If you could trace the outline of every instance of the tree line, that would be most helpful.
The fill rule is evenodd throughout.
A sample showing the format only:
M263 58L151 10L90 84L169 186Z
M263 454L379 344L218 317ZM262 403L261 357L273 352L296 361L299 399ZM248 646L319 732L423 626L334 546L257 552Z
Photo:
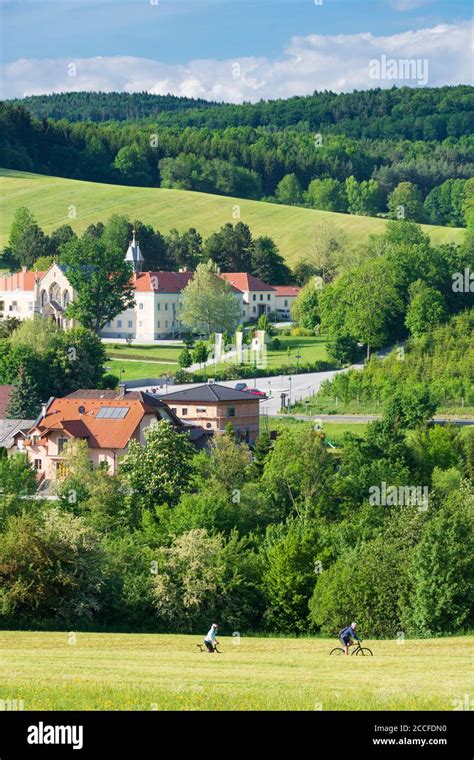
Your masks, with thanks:
M227 223L204 240L195 227L181 233L174 228L166 235L139 220L131 221L123 215L113 214L105 224L101 222L89 225L80 238L68 224L61 225L48 236L40 227L31 211L25 207L20 207L15 213L11 226L9 240L0 257L0 262L12 271L22 268L47 270L54 260L72 268L74 263L87 259L92 265L95 256L97 265L105 277L122 268L124 258L134 229L144 258L143 271L177 271L181 269L194 270L198 265L212 259L216 267L224 272L248 272L270 284L292 284L298 276L289 269L272 238L264 236L254 238L248 225L241 222Z
M350 131L333 132L324 122L318 125L319 133L306 123L250 125L226 123L222 125L164 124L158 121L74 122L35 117L21 105L6 103L0 108L0 161L5 167L79 179L131 185L184 189L302 206L324 210L363 215L388 215L436 224L456 226L466 224L461 210L465 181L474 175L472 140L469 131L441 136L419 136L407 139L401 132L375 137L359 136ZM452 109L452 93L443 93L440 87L424 104L426 121L429 117L428 107ZM452 117L468 115L469 92L458 91L463 105ZM170 114L189 113L185 110L166 112ZM407 108L414 103L402 101Z
M432 636L461 633L472 626L473 535L472 530L474 436L452 428L417 426L409 437L394 417L369 424L366 435L347 434L342 449L329 451L323 434L307 424L286 429L273 441L262 432L251 455L247 445L236 440L231 430L213 440L209 451L196 454L187 437L163 421L146 430L146 447L133 440L114 477L102 467L91 469L86 442L74 441L66 447L67 476L57 484L56 501L32 500L35 476L23 453L0 460L0 622L3 627L144 630L198 633L210 619L219 619L225 632L321 633L334 637L345 620L356 618L365 637ZM374 498L374 493L391 493L390 498ZM419 488L427 497L420 501L415 498ZM414 498L402 497L406 486Z
M37 117L96 122L153 119L156 123L168 126L189 126L219 129L231 126L271 127L277 129L295 126L316 131L322 128L354 137L374 139L442 140L448 137L458 137L473 133L472 87L464 85L432 88L393 87L389 89L377 88L349 93L317 92L311 95L236 105L210 102L197 99L180 98L171 95L161 96L145 93L122 93L80 92L30 96L13 102L23 105Z

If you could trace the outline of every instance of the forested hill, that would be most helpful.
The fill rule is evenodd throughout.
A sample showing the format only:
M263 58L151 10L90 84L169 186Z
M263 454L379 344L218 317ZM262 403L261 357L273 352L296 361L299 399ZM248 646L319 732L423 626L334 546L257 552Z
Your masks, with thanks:
M32 97L19 101L0 104L0 167L101 183L186 190L361 216L399 218L435 225L458 227L466 225L466 209L474 190L474 87L462 86L440 88L373 90L347 94L319 93L311 96L240 105L223 104L142 93L77 93Z
M72 121L118 121L153 118L156 123L165 126L177 126L219 128L234 126L268 126L278 129L298 125L305 129L324 129L355 137L421 140L442 140L448 137L458 137L474 132L474 88L466 85L448 87L377 89L347 93L320 92L309 96L241 104L220 104L169 95L161 96L144 93L102 93L78 92L28 97L15 102L20 103L37 117L63 118Z
M42 118L46 117L57 120L65 118L69 121L85 121L89 120L94 122L135 120L153 117L169 112L176 112L192 109L209 108L217 105L206 100L168 95L153 95L145 92L137 93L113 92L109 93L99 92L70 92L50 95L31 96L11 101L22 105L34 115Z

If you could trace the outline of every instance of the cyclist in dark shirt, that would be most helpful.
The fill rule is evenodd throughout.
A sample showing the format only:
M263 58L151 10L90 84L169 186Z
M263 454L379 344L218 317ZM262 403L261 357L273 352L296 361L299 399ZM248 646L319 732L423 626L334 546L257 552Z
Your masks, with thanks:
M344 628L340 631L338 636L340 641L343 645L347 656L349 655L349 648L353 643L352 639L354 639L361 643L361 640L355 632L357 626L357 622L352 622L350 626Z

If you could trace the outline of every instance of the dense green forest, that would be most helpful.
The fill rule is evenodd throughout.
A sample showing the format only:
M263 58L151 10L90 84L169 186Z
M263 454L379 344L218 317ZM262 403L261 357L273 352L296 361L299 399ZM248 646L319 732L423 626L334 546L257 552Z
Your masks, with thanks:
M139 94L109 93L77 93L31 97L17 103L4 103L0 111L0 163L7 168L102 182L194 190L367 216L384 215L441 225L464 226L463 206L466 181L474 175L472 87L460 86L415 90L407 88L341 94L321 93L309 97L239 105L197 103L191 109L186 99Z
M195 453L187 437L163 421L146 429L146 448L133 440L116 476L90 467L87 443L75 440L66 453L67 477L58 483L56 502L28 498L35 490L34 470L22 453L0 460L0 626L76 630L82 627L183 632L200 631L210 619L218 619L230 630L336 634L343 620L356 619L364 636L395 637L400 630L408 636L437 636L460 632L472 626L472 481L474 474L474 437L455 428L417 426L409 437L393 416L369 425L366 436L347 435L342 449L330 452L322 435L309 424L282 432L275 442L262 433L252 457L246 444L237 442L230 431L214 439L209 452ZM389 489L390 499L376 498Z
M314 130L322 128L354 137L420 140L437 140L471 134L474 130L473 101L473 88L465 84L452 87L376 89L349 93L322 92L307 96L238 105L210 103L202 100L152 95L148 93L101 93L79 92L32 96L13 102L24 105L34 116L73 121L121 121L133 119L150 119L165 126L224 128L228 126L262 126L280 129L291 126Z

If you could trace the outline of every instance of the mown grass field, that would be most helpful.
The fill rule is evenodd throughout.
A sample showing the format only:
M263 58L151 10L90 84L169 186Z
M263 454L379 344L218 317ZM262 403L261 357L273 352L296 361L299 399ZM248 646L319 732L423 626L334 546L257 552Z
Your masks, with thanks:
M326 336L281 336L277 334L276 336L280 342L280 348L277 349L269 348L267 354L268 366L274 368L282 365L294 365L296 369L298 364L312 363L321 360L327 361L328 359L326 348L327 340Z
M26 206L34 213L38 222L48 233L62 224L69 224L78 232L84 231L89 224L107 220L114 213L127 215L131 220L136 218L153 225L165 234L174 226L181 232L193 225L205 238L226 223L236 221L236 207L240 208L240 220L248 224L254 236L268 235L274 239L283 255L290 264L303 257L317 234L319 223L329 220L347 233L350 243L354 245L366 241L370 234L382 233L386 222L380 219L306 209L188 191L120 186L73 180L4 169L0 169L0 192L3 198L0 222L0 245L6 245L13 216L18 207ZM425 226L435 243L463 240L463 229ZM76 218L71 218L71 208Z
M173 375L178 368L178 364L160 363L145 361L140 361L113 359L108 358L107 365L110 373L120 377L120 380L134 380L142 378L156 378L167 375Z
M155 360L161 363L177 363L179 355L184 347L184 343L168 344L161 345L159 344L147 345L133 344L129 347L127 344L115 343L106 343L105 345L108 355L117 358L131 358L135 356L149 360Z
M337 642L327 639L240 638L240 645L234 645L232 637L220 637L222 655L198 654L195 644L200 640L198 636L76 633L76 644L71 644L69 633L1 632L0 699L22 699L25 710L374 710L451 710L470 693L470 652L474 638L463 637L448 639L364 642L374 650L374 658L350 657L329 657L329 651Z
M306 337L298 336L281 336L277 333L272 337L277 337L280 342L280 348L267 348L266 365L269 369L276 369L282 367L292 367L296 373L297 367L308 363L312 363L318 361L328 361L328 357L326 349L327 339L325 336L310 336ZM235 365L238 361L234 358L226 362L219 363L217 366L211 365L208 366L208 374L212 375L216 371L224 372L228 368ZM253 361L253 355L251 351L245 359L244 363L252 365ZM258 366L264 370L265 366L261 362Z
M166 375L173 375L179 367L178 362L178 356L183 348L183 344L169 345L134 345L105 343L108 358L107 363L110 372L120 377L120 380L132 380L144 378L160 377Z

